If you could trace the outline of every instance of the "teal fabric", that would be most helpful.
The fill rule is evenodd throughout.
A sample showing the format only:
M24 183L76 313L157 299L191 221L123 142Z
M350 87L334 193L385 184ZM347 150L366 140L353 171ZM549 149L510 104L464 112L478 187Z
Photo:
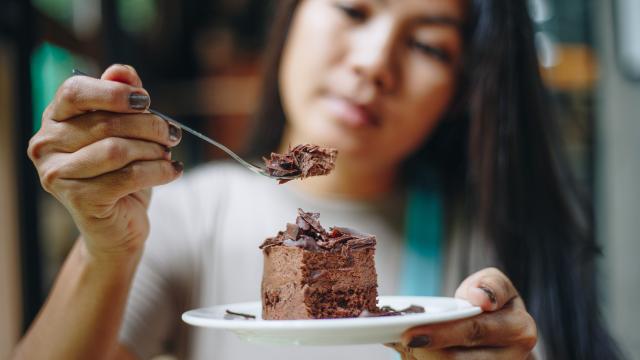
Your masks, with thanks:
M410 296L439 296L441 289L442 268L443 206L443 201L441 193L439 179L433 172L425 176L419 187L414 187L410 190L407 204L405 237L405 249L401 272L400 294Z

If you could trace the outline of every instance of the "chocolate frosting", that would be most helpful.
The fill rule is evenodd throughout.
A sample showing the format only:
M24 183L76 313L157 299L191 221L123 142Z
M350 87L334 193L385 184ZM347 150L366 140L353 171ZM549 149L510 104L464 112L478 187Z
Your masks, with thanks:
M279 231L275 237L268 238L260 245L260 249L264 249L272 246L286 246L299 247L309 251L322 252L338 252L348 250L352 250L375 247L376 241L375 236L361 233L351 229L342 227L332 227L328 232L323 228L319 221L320 213L305 212L301 209L298 209L298 216L295 224L288 223L285 231Z
M313 176L326 175L334 169L337 155L337 149L325 148L316 145L306 144L302 144L289 149L285 154L271 153L270 158L263 158L266 165L267 171L271 176L282 177L293 177L304 178ZM279 180L280 185L287 182L291 179L283 179Z

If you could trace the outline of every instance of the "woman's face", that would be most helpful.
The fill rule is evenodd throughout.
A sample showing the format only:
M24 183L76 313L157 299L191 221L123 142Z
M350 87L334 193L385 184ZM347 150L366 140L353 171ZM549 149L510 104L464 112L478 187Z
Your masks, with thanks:
M341 156L354 157L359 161L379 165L396 165L421 145L446 110L453 97L462 49L462 35L460 29L464 14L463 0L303 0L295 12L282 56L279 79L284 110L288 119L285 140L294 143L308 142L339 148Z

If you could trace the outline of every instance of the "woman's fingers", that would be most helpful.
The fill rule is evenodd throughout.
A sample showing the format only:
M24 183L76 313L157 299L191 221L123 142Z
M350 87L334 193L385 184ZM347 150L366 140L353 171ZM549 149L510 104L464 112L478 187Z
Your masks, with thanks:
M56 193L62 194L64 198L75 212L80 214L84 217L91 217L97 219L103 219L109 216L115 202L127 196L155 186L166 184L178 178L183 173L183 165L179 161L153 160L151 161L136 161L118 170L89 179L62 179L56 183Z
M146 211L149 203L151 187L168 183L179 177L183 169L182 163L171 161L169 148L178 144L181 138L180 129L160 118L147 112L150 101L148 93L142 88L142 82L133 68L122 65L114 65L105 71L100 80L85 76L75 76L64 82L43 115L42 127L30 140L28 154L36 166L43 187L63 203L71 213L82 235L87 249L95 256L129 256L132 251L139 251L149 232L149 225Z
M450 322L421 326L410 329L403 334L401 344L404 350L408 350L416 358L444 358L448 359L469 358L479 359L490 358L506 358L525 359L537 342L537 331L534 319L527 313L524 303L510 280L501 272L493 267L475 273L464 280L456 292L456 297L465 299L486 311L482 314L471 318ZM426 357L428 353L432 357Z
M467 300L473 305L481 307L483 311L494 311L500 309L506 304L519 295L509 278L496 268L487 268L473 274L463 281L455 293L455 297Z
M157 160L152 161L136 161L119 170L103 175L95 179L95 186L103 187L105 192L111 196L119 198L141 190L168 183L176 179L182 174L183 168L183 164L177 161ZM91 180L82 180L86 182Z
M109 80L124 83L136 87L140 88L143 86L141 80L136 71L132 66L129 65L117 64L112 65L104 71L100 78L104 80Z
M181 141L182 133L179 128L155 115L151 114L118 114L101 111L98 111L82 115L72 121L62 122L53 122L45 125L31 140L28 153L32 160L36 161L46 154L59 152L71 153L100 140L106 138L114 137L143 140L173 147Z
M400 353L402 359L417 360L466 360L470 359L477 360L525 360L533 358L529 355L517 349L507 348L487 348L475 349L457 348L438 350L433 350L421 348L410 348L397 344L394 348Z
M110 137L95 142L73 153L55 153L42 165L43 177L51 177L47 173L52 171L56 172L56 176L62 179L82 179L91 178L117 170L135 161L146 160L170 160L171 156L169 147L151 142L139 140L132 140L115 137Z
M537 342L537 328L534 320L527 311L524 303L510 280L502 272L492 267L475 273L464 280L456 292L456 297L466 299L486 311L482 314L468 319L416 327L408 330L403 334L399 350L407 352L417 359L468 359L526 359Z
M527 313L520 298L507 305L499 311L485 313L471 318L456 321L416 327L406 331L402 338L402 344L411 348L436 349L445 349L455 347L471 348L486 347L514 347L528 351L532 349L536 342L537 334L535 323L532 317Z
M415 360L415 358L410 354L411 350L400 343L388 343L383 345L397 351L400 355L401 360Z
M146 188L144 189L131 194L131 197L135 198L138 202L139 202L147 209L151 198L152 188Z
M96 110L124 113L142 112L150 106L150 97L145 89L116 81L96 79L86 76L72 76L59 87L54 100L45 111L43 118L43 122L49 119L57 121L65 121L83 113Z

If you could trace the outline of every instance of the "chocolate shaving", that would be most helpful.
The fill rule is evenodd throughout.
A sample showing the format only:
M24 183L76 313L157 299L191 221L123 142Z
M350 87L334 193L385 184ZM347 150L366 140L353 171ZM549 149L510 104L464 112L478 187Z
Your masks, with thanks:
M298 209L298 218L296 219L296 223L302 230L307 231L311 228L320 234L325 234L326 232L324 228L321 225L319 221L320 214L318 213L305 212L301 209Z
M257 316L253 315L230 311L231 310L226 309L225 312L224 319L231 320L238 319L251 320L255 320Z
M277 236L275 237L265 239L263 243L259 246L260 249L264 249L273 246L282 245L283 242L285 238L284 233L285 232L279 232Z
M268 174L275 177L284 177L305 178L313 176L326 175L334 169L337 155L337 149L325 148L316 145L306 144L301 144L289 149L285 154L271 153L270 158L263 158ZM279 184L284 184L292 179L278 179Z
M288 223L285 231L279 231L275 237L268 238L260 245L260 249L264 249L272 246L288 246L299 247L311 251L318 252L322 251L329 252L347 252L353 250L375 247L376 243L375 236L361 233L354 230L342 227L333 227L327 232L321 225L319 221L320 213L305 212L301 209L298 209L298 216L295 224Z
M288 223L287 226L285 234L284 234L287 239L295 240L298 238L299 228L296 224L294 224Z
M301 237L297 240L285 239L282 244L285 246L293 246L303 248L312 251L318 251L319 249L316 241L312 238L306 235L301 235Z
M425 311L424 307L416 305L412 305L404 309L396 310L389 306L383 306L376 310L378 311L371 311L365 310L358 316L363 318L370 317L398 316L417 313L424 313Z
M398 311L404 314L419 313L423 313L425 312L425 308L421 306L412 304L408 307Z

